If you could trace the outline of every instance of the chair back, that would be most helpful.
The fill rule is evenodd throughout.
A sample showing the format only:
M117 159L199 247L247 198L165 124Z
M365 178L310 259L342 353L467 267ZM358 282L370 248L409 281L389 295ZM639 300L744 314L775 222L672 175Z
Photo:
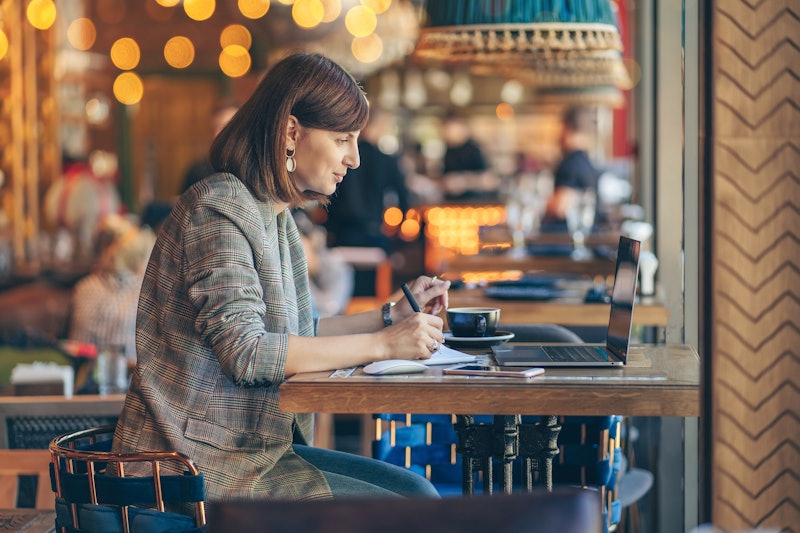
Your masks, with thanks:
M192 460L179 452L151 452L117 453L110 450L115 425L107 425L66 434L55 438L50 445L53 460L51 477L56 496L56 529L65 532L145 532L152 533L205 531L205 490L203 477Z
M250 531L269 531L273 533L348 533L352 532L367 533L433 533L469 531L489 531L499 533L599 533L602 529L597 494L589 491L564 489L549 493L541 491L523 494L463 497L438 499L427 498L345 499L322 501L236 501L210 503L209 532Z
M55 498L50 485L50 466L51 456L47 449L28 449L18 450L0 449L0 508L14 508L23 507L52 510L55 504ZM28 485L32 497L30 502L24 502L25 496L25 480L35 481L35 487Z
M584 342L582 338L574 332L563 326L555 324L504 324L497 326L499 330L510 332L515 334L513 341L518 342L559 343L579 343Z

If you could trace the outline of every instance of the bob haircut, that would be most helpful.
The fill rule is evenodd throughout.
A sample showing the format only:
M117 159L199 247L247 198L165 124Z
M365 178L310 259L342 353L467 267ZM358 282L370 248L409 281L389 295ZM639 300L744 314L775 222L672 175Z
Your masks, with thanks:
M300 189L286 168L286 133L289 115L294 115L302 126L340 133L360 131L368 120L369 108L364 92L354 78L338 64L320 54L296 53L286 57L274 65L266 74L250 97L215 138L210 149L210 161L216 172L228 172L238 177L258 199L265 201L270 199L289 203L293 208L315 201L325 205L330 201L326 195Z

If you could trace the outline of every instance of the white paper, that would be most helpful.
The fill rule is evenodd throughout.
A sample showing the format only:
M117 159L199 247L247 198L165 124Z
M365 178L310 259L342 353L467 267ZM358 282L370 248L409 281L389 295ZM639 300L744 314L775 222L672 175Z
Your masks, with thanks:
M451 348L445 345L441 345L440 347L429 359L419 361L428 366L437 365L441 365L459 363L467 363L476 361L476 356L465 353Z

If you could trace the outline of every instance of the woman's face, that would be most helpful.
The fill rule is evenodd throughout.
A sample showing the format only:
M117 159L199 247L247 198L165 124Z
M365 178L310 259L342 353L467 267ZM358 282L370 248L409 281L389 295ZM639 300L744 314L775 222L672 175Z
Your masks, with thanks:
M348 169L358 167L360 163L357 142L359 131L342 133L298 126L295 145L295 157L297 165L293 175L299 187L304 190L308 190L327 195L333 194L338 184L342 182Z

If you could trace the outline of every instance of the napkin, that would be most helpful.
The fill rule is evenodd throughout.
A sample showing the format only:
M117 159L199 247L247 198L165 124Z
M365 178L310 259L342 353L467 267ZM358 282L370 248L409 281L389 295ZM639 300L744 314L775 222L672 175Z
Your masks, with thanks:
M467 363L476 361L476 356L465 353L451 348L445 345L441 345L439 348L429 359L419 361L428 366L437 365L441 365L459 363Z

